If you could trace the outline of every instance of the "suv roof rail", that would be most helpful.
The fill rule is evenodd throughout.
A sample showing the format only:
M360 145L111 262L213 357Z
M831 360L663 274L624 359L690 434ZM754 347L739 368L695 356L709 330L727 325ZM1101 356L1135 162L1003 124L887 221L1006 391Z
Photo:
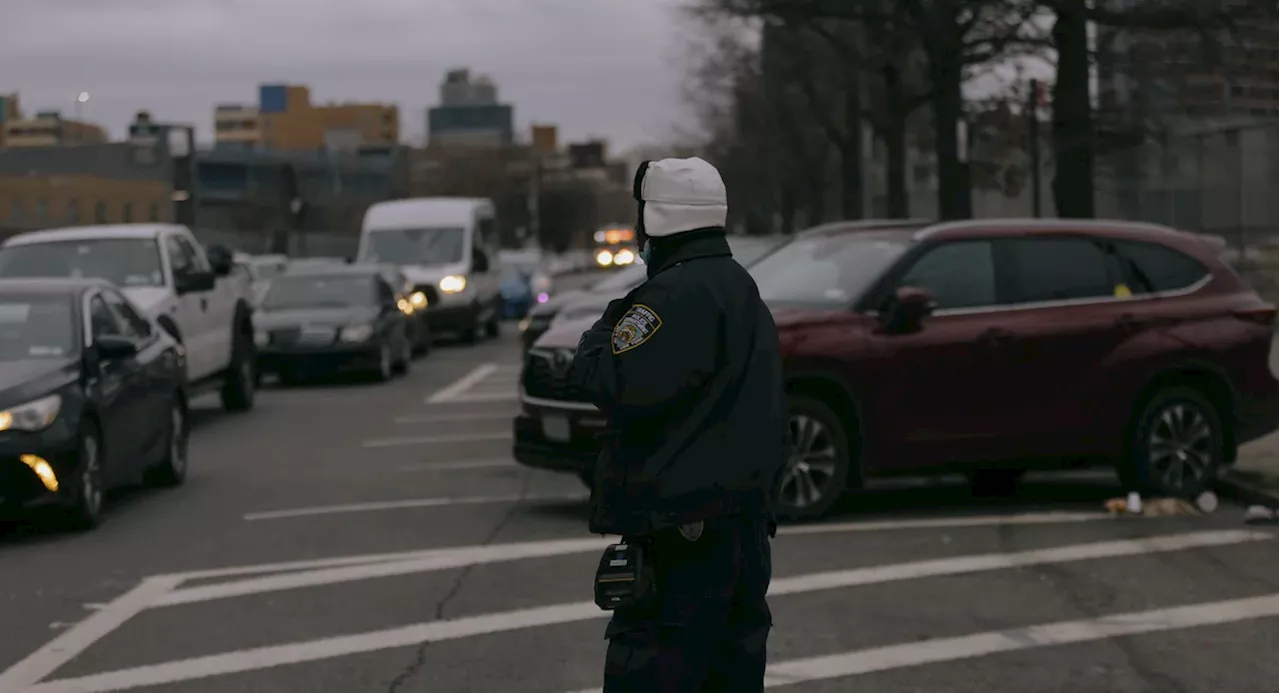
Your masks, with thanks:
M866 219L826 222L803 230L794 235L798 237L864 230L885 230L926 226L934 224L934 220L922 219L897 219Z
M915 235L915 240L923 240L943 231L972 229L1022 227L1032 230L1040 229L1044 230L1065 229L1086 231L1091 230L1100 231L1117 228L1125 228L1163 233L1184 233L1177 229L1165 225L1146 222L1111 219L1087 219L1002 218L998 219L978 219L933 223L919 230Z

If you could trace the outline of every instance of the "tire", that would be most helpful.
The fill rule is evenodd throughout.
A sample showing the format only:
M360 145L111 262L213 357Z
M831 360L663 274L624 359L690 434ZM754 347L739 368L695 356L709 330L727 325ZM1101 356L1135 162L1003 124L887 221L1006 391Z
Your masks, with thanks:
M400 356L393 365L393 370L396 375L406 375L410 372L413 358L413 346L407 334L403 340Z
M495 305L493 313L488 321L486 322L484 327L486 336L491 339L497 339L500 335L500 324L502 312L500 306Z
M394 368L395 358L392 354L390 345L384 342L379 348L379 357L378 364L372 372L372 377L378 382L385 382L391 379L394 374Z
M175 396L171 405L169 415L169 426L166 435L166 451L164 457L154 466L148 470L146 481L151 485L161 487L171 487L181 485L185 480L188 470L189 426L186 406L180 397Z
M253 352L251 336L246 336L243 330L238 330L233 337L232 359L226 371L220 394L222 406L227 412L244 412L253 408L256 393L255 356Z
M101 523L105 494L101 438L95 427L89 426L81 433L79 444L80 466L74 483L72 503L67 512L66 518L71 529L78 531L87 531L95 528Z
M827 514L844 493L854 462L854 449L850 443L848 428L830 407L818 400L803 396L794 396L789 399L788 432L789 457L776 488L776 505L779 518L789 520L806 520L819 518Z
M1136 409L1137 415L1130 428L1125 454L1117 470L1127 490L1135 490L1147 496L1190 498L1211 488L1223 463L1223 444L1225 433L1220 414L1208 399L1196 389L1184 386L1170 386L1159 390L1149 397Z

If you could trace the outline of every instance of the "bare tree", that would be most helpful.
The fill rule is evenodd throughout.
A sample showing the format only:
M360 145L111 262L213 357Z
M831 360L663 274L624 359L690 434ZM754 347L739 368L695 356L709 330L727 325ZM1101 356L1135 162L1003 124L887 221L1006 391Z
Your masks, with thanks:
M960 146L960 125L964 120L963 85L974 66L985 65L1008 55L1010 51L1036 41L1031 19L1040 7L1032 0L805 0L714 0L716 10L734 16L753 16L786 23L816 26L833 22L860 23L867 32L900 32L913 37L923 54L935 129L934 146L939 178L938 209L942 218L966 218L972 215L970 173Z

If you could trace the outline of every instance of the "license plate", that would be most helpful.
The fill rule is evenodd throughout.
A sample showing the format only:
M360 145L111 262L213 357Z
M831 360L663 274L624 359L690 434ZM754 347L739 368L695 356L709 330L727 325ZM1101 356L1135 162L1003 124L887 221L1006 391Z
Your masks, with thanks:
M561 441L568 441L570 438L570 427L568 418L563 416L545 416L542 420L542 426L544 435L548 440Z

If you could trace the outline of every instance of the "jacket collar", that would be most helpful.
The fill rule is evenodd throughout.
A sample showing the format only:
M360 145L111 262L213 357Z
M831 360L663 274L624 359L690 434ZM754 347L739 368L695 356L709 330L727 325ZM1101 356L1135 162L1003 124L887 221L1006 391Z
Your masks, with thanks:
M647 275L650 279L663 271L688 260L704 257L733 255L727 241L725 229L718 227L709 227L681 233L673 236L658 238L649 237L648 242L653 244L651 262L647 268Z

